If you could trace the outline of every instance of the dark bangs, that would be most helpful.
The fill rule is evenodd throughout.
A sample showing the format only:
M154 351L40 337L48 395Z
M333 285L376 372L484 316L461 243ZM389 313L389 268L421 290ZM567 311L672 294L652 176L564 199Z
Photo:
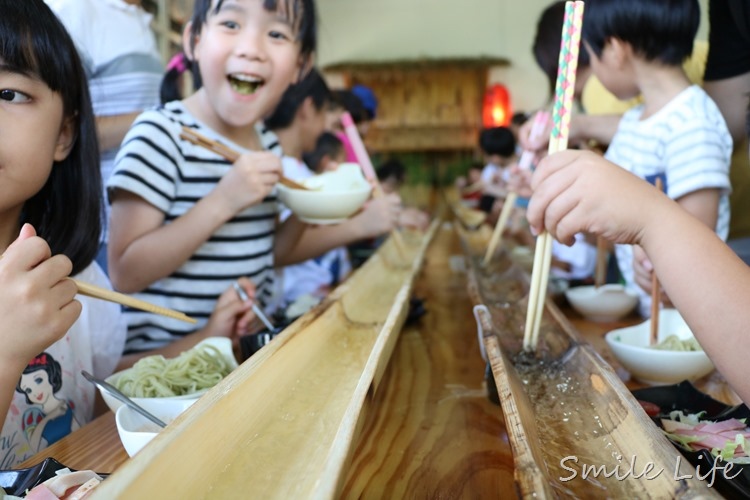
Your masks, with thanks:
M73 274L78 273L90 264L97 252L102 226L102 185L97 137L86 77L74 44L62 24L42 0L0 0L0 56L7 70L44 81L50 89L61 96L65 119L73 119L75 137L73 146L66 160L55 163L45 186L33 197L25 203L20 222L34 225L38 234L48 242L54 254L63 253L73 261Z
M656 61L668 65L679 66L692 53L694 40L700 21L700 7L697 0L586 0L584 14L582 38L587 42L594 53L599 57L609 39L614 38L629 44L633 50L647 61Z
M274 11L278 13L288 21L293 28L301 45L301 56L308 57L316 50L317 38L316 14L313 0L264 0L264 8L269 11Z

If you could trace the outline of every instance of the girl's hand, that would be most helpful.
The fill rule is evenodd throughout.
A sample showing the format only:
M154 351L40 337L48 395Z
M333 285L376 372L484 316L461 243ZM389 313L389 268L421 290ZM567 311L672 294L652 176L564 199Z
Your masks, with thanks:
M228 206L231 213L236 214L250 206L260 203L270 193L282 174L282 166L280 158L273 153L265 152L254 152L243 154L234 164L231 170L222 178L217 187L216 191Z
M511 167L508 185L509 190L516 193L522 198L526 198L530 197L532 192L531 185L532 171L528 169L522 169L516 164Z
M251 299L244 303L238 295L234 287L230 287L221 294L207 324L201 331L202 337L219 336L231 338L234 348L238 346L239 337L248 333L248 325L256 318L251 309L252 303L255 298L255 286L246 278L240 278L238 281Z
M10 366L16 365L21 371L29 360L63 337L79 316L82 306L74 298L77 292L76 284L67 278L72 270L72 262L64 255L51 256L50 248L44 240L39 238L31 225L25 223L18 237L7 249L0 260L0 316L3 320L2 338L3 348L0 353L3 362Z
M659 223L653 215L660 212L660 205L672 202L651 185L616 165L591 152L567 150L547 157L541 161L532 178L533 193L527 212L530 225L537 234L546 229L560 242L572 245L576 232L594 233L616 243L640 243L647 226Z
M534 115L529 119L519 128L518 141L523 150L538 151L546 149L548 145L550 135L553 125L553 120L547 120L544 131L538 135L535 139L531 139L531 133L534 123Z
M356 217L358 220L358 226L361 227L364 233L363 238L369 238L376 237L389 232L396 228L402 211L401 200L397 194L393 193L376 198L369 201L365 204L363 209Z

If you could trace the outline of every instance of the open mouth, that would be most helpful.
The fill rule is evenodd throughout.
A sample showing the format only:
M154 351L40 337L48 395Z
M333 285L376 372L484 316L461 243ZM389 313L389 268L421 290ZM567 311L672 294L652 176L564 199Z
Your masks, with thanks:
M250 95L254 93L263 85L264 81L262 78L245 74L232 74L228 76L231 87L234 91L243 95Z

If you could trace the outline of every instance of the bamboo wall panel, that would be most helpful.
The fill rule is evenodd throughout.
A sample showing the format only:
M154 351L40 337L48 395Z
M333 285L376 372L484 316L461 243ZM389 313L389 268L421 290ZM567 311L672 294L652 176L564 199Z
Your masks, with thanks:
M443 151L461 149L474 149L481 120L481 106L487 79L487 68L479 65L441 63L443 64L414 63L358 67L344 70L352 84L360 83L371 87L379 100L378 115L366 138L368 148L377 152L410 151Z

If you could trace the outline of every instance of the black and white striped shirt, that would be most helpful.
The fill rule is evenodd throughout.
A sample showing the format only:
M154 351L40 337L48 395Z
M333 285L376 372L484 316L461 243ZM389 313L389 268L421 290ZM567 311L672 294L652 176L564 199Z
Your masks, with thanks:
M178 100L164 106L141 114L128 133L116 158L114 172L107 185L109 190L122 189L136 194L163 212L166 225L186 213L203 197L210 193L232 165L218 155L179 138L182 126L189 126L209 138L220 141L238 152L245 149L229 141L195 119ZM274 192L262 201L238 214L220 228L181 266L171 275L154 283L136 297L183 312L199 321L198 327L205 324L214 308L218 296L240 277L249 277L256 285L258 299L262 305L270 298L274 287L273 253L274 233L279 206ZM155 349L194 331L196 326L154 314L128 309L124 312L128 322L128 337L126 353ZM258 125L257 130L264 148L281 156L281 150L275 135Z

